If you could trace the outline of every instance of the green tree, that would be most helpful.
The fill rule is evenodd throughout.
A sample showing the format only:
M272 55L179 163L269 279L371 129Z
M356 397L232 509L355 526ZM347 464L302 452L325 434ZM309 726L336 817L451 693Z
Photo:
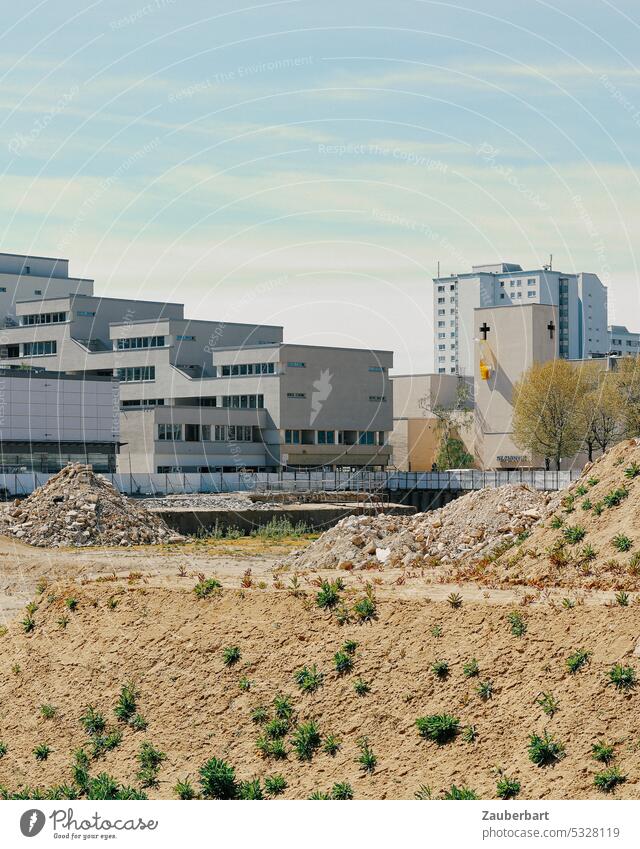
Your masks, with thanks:
M627 437L635 437L640 436L640 357L623 357L616 361L616 368L614 374L614 382L618 397L619 412L623 434Z
M593 458L593 453L596 448L604 453L608 448L622 437L624 429L621 394L617 385L615 372L604 372L597 360L582 367L581 371L585 389L583 400L583 413L585 424L585 444L590 462Z
M431 402L428 408L437 421L436 430L439 438L438 445L438 450L435 461L436 467L440 470L455 468L469 468L474 466L474 457L468 453L460 435L460 430L467 427L473 418L473 401L472 394L469 384L462 380L458 384L455 400L448 405Z
M438 470L468 468L472 468L474 464L474 459L472 455L468 453L462 440L451 435L441 440L435 462Z

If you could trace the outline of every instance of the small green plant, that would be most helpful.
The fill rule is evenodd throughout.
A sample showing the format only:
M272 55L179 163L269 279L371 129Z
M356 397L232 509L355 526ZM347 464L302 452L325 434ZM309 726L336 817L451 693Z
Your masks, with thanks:
M309 800L330 800L330 795L322 791L315 790L309 797Z
M570 544L576 544L582 541L586 535L586 531L585 528L579 525L565 527L563 531L563 539Z
M567 597L566 597L562 599L562 605L564 609L571 609L575 608L576 604L575 600Z
M238 792L238 786L235 777L235 769L224 760L213 757L203 764L199 771L202 795L207 799L231 800L237 798Z
M555 763L565 756L565 747L546 731L541 735L531 733L528 749L529 758L536 766L543 767Z
M56 716L57 712L57 708L50 704L44 704L40 706L40 712L41 716L45 719L52 719Z
M101 734L104 730L106 726L105 717L92 706L88 706L80 718L80 722L84 729L88 734L95 735Z
M333 581L322 580L320 589L316 596L316 605L322 609L332 609L340 602L340 593L344 588L344 582L340 579Z
M559 705L557 698L550 692L542 692L536 699L536 703L542 710L545 714L551 717L557 712Z
M36 626L35 619L31 615L27 615L21 622L21 624L25 633L30 633L34 630Z
M608 672L609 683L614 685L617 689L625 691L633 689L636 685L637 680L635 671L632 667L619 664L615 664Z
M273 704L276 717L288 721L292 719L294 712L293 706L289 697L282 694L278 694L274 697Z
M614 759L614 746L606 743L604 741L600 741L593 745L591 750L593 759L603 763L608 764Z
M115 729L104 735L92 735L91 740L91 748L92 758L96 759L101 756L106 752L114 749L122 742L122 734L119 729Z
M267 758L272 758L276 760L283 760L287 758L288 754L283 738L272 739L263 735L256 742L256 748L261 755Z
M251 682L247 677L242 677L238 683L240 690L244 692L248 692L251 688Z
M260 782L260 780L256 778L249 781L241 781L238 788L238 798L242 800L261 800L264 798Z
M241 652L238 646L231 646L223 649L223 661L224 665L228 667L232 666L238 662L241 658Z
M462 596L458 593L452 593L448 596L447 600L450 605L453 609L457 609L461 607L463 603Z
M630 598L629 594L625 591L620 591L615 594L615 600L617 605L625 607L629 605Z
M604 496L603 501L606 507L611 508L619 506L624 499L628 497L629 491L625 486L612 491Z
M561 529L564 523L564 519L560 516L554 515L550 522L550 528L557 530Z
M128 723L134 715L136 711L136 706L138 694L132 682L122 686L118 701L114 709L114 713L119 720Z
M604 502L600 501L595 503L593 507L593 511L596 516L601 516L604 511L604 506L605 508Z
M292 738L292 744L299 760L304 761L310 761L321 744L321 736L315 721L311 720L307 722L299 724L296 729Z
M594 487L595 486L599 483L599 479L596 477L590 477L587 482L590 487Z
M592 545L587 544L580 550L580 557L582 561L587 562L591 562L597 558L598 554Z
M140 766L140 772L144 772L144 781L152 774L157 772L161 764L167 757L165 753L159 750L149 742L143 742L140 747L137 757L138 762Z
M566 663L567 668L570 673L574 674L586 665L589 661L591 653L583 649L579 649L567 658Z
M129 724L134 730L139 731L143 731L147 729L148 723L142 714L137 713L130 719Z
M356 760L360 765L361 770L367 773L371 773L374 771L377 764L377 758L369 744L368 738L364 737L358 740L358 745L360 750L360 754Z
M179 800L192 800L196 798L196 793L194 788L188 778L183 779L185 780L178 780L173 789Z
M447 714L437 714L420 717L416 720L416 725L420 736L433 741L439 745L443 745L453 740L460 730L460 723L457 717Z
M466 678L474 677L479 675L479 666L478 662L474 657L470 661L466 662L463 666L463 673Z
M354 797L354 792L352 786L347 782L340 782L333 785L330 796L334 800L352 800Z
M443 628L438 622L431 627L430 631L431 635L435 638L440 638L443 634Z
M274 718L265 725L265 733L269 739L280 739L286 736L289 730L290 725L289 720L277 717Z
M67 609L73 612L76 610L79 604L78 600L74 597L66 598L64 603Z
M221 582L214 578L211 578L202 580L197 583L194 588L194 592L199 599L204 599L214 594L218 594L222 587Z
M624 471L625 477L629 479L633 479L640 476L640 465L636 462L632 462Z
M282 795L288 786L286 779L280 773L264 777L264 785L266 794L271 797Z
M571 513L574 509L575 495L569 494L563 497L561 502L562 506L566 513Z
M25 606L25 609L28 615L32 615L38 610L38 606L36 602L32 601Z
M351 655L355 654L358 647L358 643L353 640L349 640L344 643L341 650Z
M118 599L112 596L107 601L107 605L108 609L113 610L117 609L118 603Z
M462 738L465 743L474 743L478 736L477 727L474 725L466 725L462 730Z
M353 607L354 614L357 620L362 623L370 621L376 618L377 614L377 607L376 602L370 587L369 587L366 595L355 603Z
M589 511L592 509L593 505L590 499L587 498L582 501L581 506L582 510L585 511Z
M441 660L437 660L431 665L431 670L435 677L441 680L445 680L449 676L450 670L448 662Z
M63 615L58 618L57 623L60 629L65 629L69 623L70 619L67 615Z
M427 801L433 799L433 793L432 789L427 785L421 784L414 795L415 800Z
M451 785L450 789L444 792L441 797L444 800L453 800L457 801L466 800L477 800L478 798L476 792L466 786L458 787L455 785Z
M7 745L2 741L0 741L0 758L4 757L7 753L8 749Z
M523 637L527 630L527 624L522 614L518 611L513 611L507 616L512 635L519 637Z
M338 675L343 675L351 671L353 667L353 660L352 656L342 651L338 651L334 656L334 666Z
M51 748L46 744L39 744L33 749L33 753L37 761L42 761L46 760L51 752Z
M251 716L252 721L258 724L262 724L268 721L269 715L268 710L263 706L258 706L252 711Z
M620 552L626 552L630 551L633 545L633 541L629 537L624 534L618 534L612 539L612 543L615 548Z
M340 748L341 742L336 736L332 734L328 734L324 739L322 748L324 752L332 757L336 755Z
M487 680L480 682L476 689L476 691L481 700L486 701L492 698L493 692L493 682L490 680Z
M636 551L629 559L629 566L628 570L631 575L637 576L640 572L640 552Z
M606 769L596 774L594 778L594 785L601 791L605 793L610 793L614 792L617 786L623 783L627 780L627 776L621 773L619 767L613 766Z
M587 491L587 487L582 484L580 484L580 485L576 487L575 492L576 495L581 497L582 496L586 495Z
M496 791L498 797L504 800L513 799L518 795L521 789L521 783L515 779L511 779L506 776L502 776L498 779Z
M371 689L370 685L361 678L358 678L354 683L354 688L356 695L363 697L369 693Z

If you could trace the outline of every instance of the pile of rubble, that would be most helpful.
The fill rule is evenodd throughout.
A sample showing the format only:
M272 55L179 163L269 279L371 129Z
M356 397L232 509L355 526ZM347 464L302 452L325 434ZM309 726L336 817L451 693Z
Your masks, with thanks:
M145 499L138 503L147 509L180 510L191 510L198 509L236 511L253 510L265 510L280 509L283 504L267 501L256 502L245 494L236 492L226 494L179 494Z
M49 479L47 483L33 492L28 498L16 502L4 515L5 526L1 531L34 546L50 547L71 546L156 544L181 540L160 518L136 506L103 477L94 473L90 465L71 464Z
M442 563L452 563L464 559L477 560L486 556L505 542L527 531L546 515L549 496L523 485L509 485L471 492L436 510L404 518L386 515L374 517L347 517L325 533L309 547L291 556L287 563L297 569L337 568L356 569L383 565L388 568L414 568L422 566L430 558L436 558Z

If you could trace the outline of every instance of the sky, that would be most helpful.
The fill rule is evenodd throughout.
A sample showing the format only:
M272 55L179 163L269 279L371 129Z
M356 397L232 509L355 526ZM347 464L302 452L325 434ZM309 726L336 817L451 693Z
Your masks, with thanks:
M287 342L394 350L396 373L432 371L432 278L437 273L465 272L473 265L506 260L539 269L553 253L554 269L596 272L609 288L610 321L640 331L640 297L638 260L640 119L640 7L636 0L463 0L454 3L425 0L285 0L256 4L218 0L108 0L27 0L4 5L0 34L0 251L68 257L72 275L94 278L99 295L185 301L187 317L282 324Z

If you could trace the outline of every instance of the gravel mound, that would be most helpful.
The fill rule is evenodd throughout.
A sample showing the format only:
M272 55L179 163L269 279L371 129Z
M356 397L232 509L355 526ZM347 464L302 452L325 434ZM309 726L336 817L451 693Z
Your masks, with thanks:
M152 544L183 539L167 527L162 519L138 507L125 497L103 477L94 473L90 465L72 464L64 468L24 500L18 502L6 513L4 533L35 546L43 547Z
M473 491L442 508L406 518L386 515L374 517L347 517L325 533L309 547L291 556L286 563L297 568L369 568L382 565L391 568L420 567L427 559L435 557L442 563L453 563L463 558L477 560L486 556L503 543L512 540L541 520L546 513L549 496L523 485L507 485L502 487Z
M256 501L241 493L231 493L227 494L195 494L187 495L183 494L169 495L161 497L145 499L137 503L148 509L197 509L242 511L247 510L270 510L283 508L281 503L265 501Z

